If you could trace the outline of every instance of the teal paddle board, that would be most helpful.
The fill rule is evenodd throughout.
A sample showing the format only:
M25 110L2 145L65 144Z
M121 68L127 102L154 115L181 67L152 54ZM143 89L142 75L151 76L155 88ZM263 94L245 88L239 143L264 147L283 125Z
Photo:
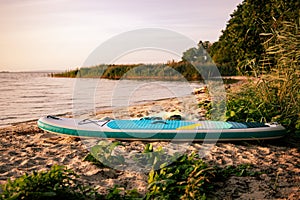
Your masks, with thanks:
M210 121L196 121L174 120L164 120L157 118L148 118L124 120L111 119L97 120L85 119L63 118L52 116L48 116L38 119L38 127L46 131L58 134L80 137L91 137L112 139L125 140L168 141L218 141L255 140L276 139L284 136L286 132L284 127L276 123L236 122Z

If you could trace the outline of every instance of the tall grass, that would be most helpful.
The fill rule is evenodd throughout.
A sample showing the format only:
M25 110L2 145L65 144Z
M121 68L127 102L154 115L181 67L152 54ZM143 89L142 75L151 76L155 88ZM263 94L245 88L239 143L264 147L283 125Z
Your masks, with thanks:
M263 44L266 50L266 53L263 60L258 63L251 63L251 68L257 79L257 81L252 82L243 87L240 93L231 94L227 106L227 120L245 121L277 121L284 125L291 130L300 129L300 69L299 65L300 55L300 50L299 19L297 23L285 22L278 22L277 28L273 29L271 33L265 33L260 36L267 38Z

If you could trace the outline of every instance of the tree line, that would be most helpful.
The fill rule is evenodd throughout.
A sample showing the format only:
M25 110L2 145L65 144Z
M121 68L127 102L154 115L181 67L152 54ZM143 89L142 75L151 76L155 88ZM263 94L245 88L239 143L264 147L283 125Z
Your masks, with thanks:
M231 17L217 42L212 43L208 41L200 41L197 47L190 48L182 54L182 59L178 62L172 61L162 64L142 64L120 65L106 65L104 64L92 67L86 67L74 70L70 70L63 73L54 74L55 77L99 77L111 79L129 78L142 79L146 78L153 79L169 79L176 80L184 78L188 80L203 80L203 74L212 76L214 72L211 69L212 66L216 66L222 76L243 74L247 73L252 74L252 68L259 66L264 59L266 52L264 44L270 40L270 33L273 33L282 28L282 22L287 21L291 23L295 23L299 22L300 4L298 0L244 0L231 15ZM269 67L276 65L276 59L273 59L268 56Z
M203 80L208 73L211 77L213 74L212 67L214 64L210 62L198 63L193 63L186 61L174 62L176 61L168 61L170 62L159 64L142 64L120 65L106 65L104 64L91 67L84 67L79 69L71 70L60 73L52 74L53 77L90 78L103 78L116 80L121 79L144 79L163 80L170 81L168 80L185 81L183 80L196 81Z

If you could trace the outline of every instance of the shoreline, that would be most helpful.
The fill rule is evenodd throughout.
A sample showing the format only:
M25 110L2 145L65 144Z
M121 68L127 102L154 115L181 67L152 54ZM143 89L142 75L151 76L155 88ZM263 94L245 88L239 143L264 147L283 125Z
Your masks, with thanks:
M128 189L136 189L140 194L144 194L147 190L147 174L140 171L123 171L110 168L100 168L88 162L83 160L89 152L89 148L102 140L92 139L84 140L80 138L58 135L42 131L37 126L36 120L33 121L18 123L5 128L0 128L0 184L5 184L8 178L13 179L34 171L48 170L54 165L63 165L75 171L80 177L80 181L84 184L97 188L99 192L104 193L115 185L124 185ZM248 177L232 176L224 182L218 183L219 187L216 188L215 195L216 199L222 199L227 196L230 199L299 199L300 195L300 170L299 166L300 160L300 143L299 139L291 143L290 139L284 138L282 139L269 141L237 142L220 142L212 145L199 142L190 143L184 151L185 153L196 152L200 153L203 149L207 150L203 160L207 163L212 166L224 167L232 165L251 165L255 171L260 171L265 172L257 177ZM159 113L161 110L168 111L182 111L187 110L192 111L191 116L204 117L205 111L198 108L196 110L193 105L185 106L187 102L193 102L200 99L204 100L208 97L203 93L192 100L188 97L180 99L176 98L150 102L143 104L130 106L125 112L117 112L112 109L107 109L97 113L96 117L107 117L113 115L125 118L129 116L133 118ZM123 150L129 154L133 152L141 153L147 143L151 143L155 149L159 147L163 147L172 152L172 146L167 142L159 142L121 141L124 146Z

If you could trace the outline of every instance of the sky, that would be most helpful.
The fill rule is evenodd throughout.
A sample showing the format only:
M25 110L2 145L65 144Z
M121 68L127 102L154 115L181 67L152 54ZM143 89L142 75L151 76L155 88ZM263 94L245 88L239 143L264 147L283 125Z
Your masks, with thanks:
M77 67L81 67L89 55L100 45L113 37L126 32L138 29L153 28L167 29L183 35L191 39L197 43L199 40L213 42L218 40L222 30L224 30L231 14L243 0L128 0L12 0L0 0L0 71L31 71L60 70L73 69ZM175 56L169 53L152 51L148 49L139 51L126 55L119 59L116 63L165 62L172 59L178 60L179 56Z

